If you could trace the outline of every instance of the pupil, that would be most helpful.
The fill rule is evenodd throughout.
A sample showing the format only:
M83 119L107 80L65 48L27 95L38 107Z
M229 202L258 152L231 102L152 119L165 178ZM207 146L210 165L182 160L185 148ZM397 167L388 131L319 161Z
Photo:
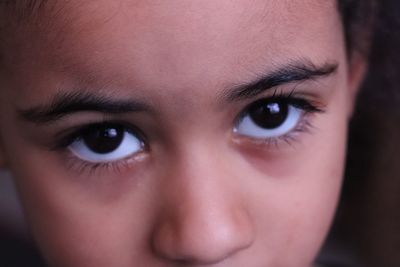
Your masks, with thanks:
M275 102L271 102L267 103L264 103L256 105L249 110L249 114L254 123L263 128L268 129L273 129L278 127L284 123L287 117L288 113L288 105L283 103Z
M95 129L90 129L84 136L83 141L92 151L97 153L104 154L112 152L118 148L122 142L124 134L124 129L120 126L96 126Z

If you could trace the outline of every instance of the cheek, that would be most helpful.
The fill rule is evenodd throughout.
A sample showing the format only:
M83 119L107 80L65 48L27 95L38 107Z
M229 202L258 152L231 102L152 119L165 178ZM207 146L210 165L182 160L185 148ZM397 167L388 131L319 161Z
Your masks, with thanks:
M312 261L320 247L329 228L337 203L342 181L346 148L347 130L346 90L337 90L337 92L331 99L326 113L317 115L313 121L314 128L306 134L285 153L275 155L265 152L247 150L248 167L255 171L260 178L253 188L253 213L258 215L257 223L261 238L265 243L271 245L270 250L275 251L278 257L286 258L287 251L291 251L296 255L288 259L285 266L302 266L300 262L306 263ZM290 262L292 258L296 262Z
M128 192L124 192L118 199L112 198L94 197L102 194L95 184L89 189L82 184L72 186L64 181L71 178L50 168L49 172L36 170L32 168L16 174L18 186L27 216L35 238L48 261L56 266L128 266L134 258L139 265L141 259L145 259L148 252L146 248L148 234L153 218L151 201L146 198L146 189L141 188L138 194L137 186L125 184L124 186L133 188Z
M128 266L134 258L139 265L138 260L145 258L149 252L145 249L149 230L152 222L152 202L148 198L151 185L143 186L137 182L137 174L128 173L116 175L106 181L106 177L95 176L90 179L76 173L66 171L65 167L54 153L41 149L18 137L19 135L8 132L8 143L13 145L7 148L7 154L27 218L34 236L47 260L55 266Z

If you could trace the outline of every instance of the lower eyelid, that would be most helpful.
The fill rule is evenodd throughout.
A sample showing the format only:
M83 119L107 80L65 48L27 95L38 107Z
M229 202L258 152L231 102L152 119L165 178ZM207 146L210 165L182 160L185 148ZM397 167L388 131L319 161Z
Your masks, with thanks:
M236 145L240 145L251 146L257 149L279 149L283 146L288 146L293 147L297 142L301 142L302 134L313 134L314 125L311 121L316 114L309 112L304 112L301 118L299 123L289 132L281 136L272 137L264 138L256 138L249 136L242 135L237 133L233 132L232 140Z
M85 175L90 176L94 175L99 176L104 176L113 175L116 173L122 173L128 171L137 167L137 165L146 160L149 156L148 150L144 150L124 158L115 161L107 162L97 162L99 163L85 161L79 158L67 149L61 155L62 160L62 164L65 166L67 171L72 171L80 175Z

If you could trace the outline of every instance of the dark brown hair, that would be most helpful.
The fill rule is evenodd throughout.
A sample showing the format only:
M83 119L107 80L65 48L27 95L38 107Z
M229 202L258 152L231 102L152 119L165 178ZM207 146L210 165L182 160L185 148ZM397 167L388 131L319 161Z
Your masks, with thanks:
M342 19L347 49L351 54L351 51L357 51L363 53L363 54L368 53L375 28L378 22L377 16L379 12L378 0L338 0L338 9Z

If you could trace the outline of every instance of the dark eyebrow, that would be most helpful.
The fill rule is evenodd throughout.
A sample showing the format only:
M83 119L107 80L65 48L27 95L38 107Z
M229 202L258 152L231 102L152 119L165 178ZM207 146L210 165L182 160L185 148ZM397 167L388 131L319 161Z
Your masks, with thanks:
M85 111L114 114L118 114L130 112L136 112L149 110L149 107L143 103L128 99L114 99L109 96L103 96L87 92L78 91L76 92L60 93L54 96L50 104L38 106L22 110L17 110L20 117L29 122L38 123L47 123L56 121L67 115L74 113Z
M314 80L320 77L327 76L337 71L338 63L326 63L323 65L318 67L310 61L304 60L306 61L294 62L289 64L269 73L262 75L255 80L248 83L239 85L230 89L223 91L222 98L229 102L247 99L254 97L265 91L278 86L294 82L297 82L309 80Z
M113 114L118 114L132 112L149 111L150 109L145 103L136 101L131 99L115 99L109 96L96 94L85 91L73 91L75 92L60 93L56 94L48 104L25 109L18 109L18 115L23 119L29 122L36 123L47 123L56 121L67 115L74 113L85 111ZM281 85L298 81L313 80L319 77L327 76L335 72L338 68L338 64L327 63L320 67L317 67L309 61L305 61L290 64L270 73L268 73L255 81L245 84L237 86L232 89L223 91L222 98L229 102L251 98L267 90Z

